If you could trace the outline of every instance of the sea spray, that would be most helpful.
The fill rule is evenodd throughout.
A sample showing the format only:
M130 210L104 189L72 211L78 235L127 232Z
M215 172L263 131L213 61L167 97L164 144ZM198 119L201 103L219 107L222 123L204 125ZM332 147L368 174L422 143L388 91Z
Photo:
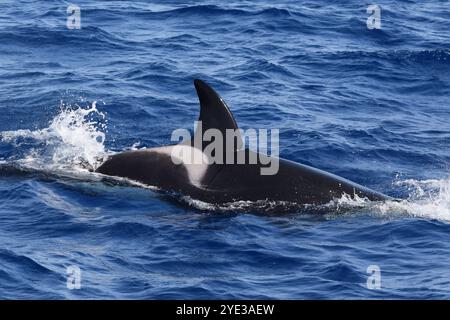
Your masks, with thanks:
M372 202L367 199L345 195L338 199L336 199L325 206L334 211L341 211L346 210L357 211L361 210L385 217L389 218L402 216L419 217L427 219L434 219L446 221L450 221L450 178L440 179L419 180L411 179L395 181L394 185L400 187L408 187L408 197L404 199L391 200L379 202Z
M22 130L0 132L0 141L4 143L8 143L18 146L25 141L32 141L32 147L24 157L16 162L27 167L42 170L67 170L71 171L82 170L95 170L99 165L107 154L104 144L107 125L105 114L97 109L95 101L91 105L85 108L78 106L71 107L61 103L60 111L50 122L47 128L35 130Z
M431 180L416 180L412 179L396 182L397 185L405 185L409 187L409 195L408 199L397 201L389 201L379 205L379 210L385 214L394 211L402 211L412 216L426 218L441 220L450 221L450 178L439 180L435 179Z

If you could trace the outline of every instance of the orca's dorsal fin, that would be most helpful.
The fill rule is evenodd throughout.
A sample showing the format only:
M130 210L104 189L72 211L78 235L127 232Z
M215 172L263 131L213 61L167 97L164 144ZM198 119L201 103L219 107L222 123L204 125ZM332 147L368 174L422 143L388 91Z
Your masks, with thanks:
M203 137L204 132L209 129L216 129L220 131L224 140L226 137L226 129L238 130L238 127L234 118L226 103L215 91L215 90L203 81L195 78L194 83L200 103L200 115L198 121L201 121L202 125L201 133L198 127L195 133L196 137L199 133ZM238 149L243 145L239 134L239 137L235 143L236 148Z

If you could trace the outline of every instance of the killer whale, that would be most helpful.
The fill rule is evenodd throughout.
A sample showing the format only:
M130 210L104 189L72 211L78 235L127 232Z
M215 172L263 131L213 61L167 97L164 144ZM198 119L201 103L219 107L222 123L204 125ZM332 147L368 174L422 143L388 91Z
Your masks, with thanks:
M238 201L279 201L300 204L320 205L328 203L334 199L347 195L352 198L359 197L368 199L372 201L381 201L391 199L390 197L333 174L310 166L279 158L278 163L278 171L272 175L262 175L261 170L272 158L268 155L258 154L246 148L242 148L242 142L240 137L236 135L236 146L233 150L233 157L245 156L247 160L250 156L255 156L262 161L255 163L191 163L182 159L177 164L173 160L174 148L187 149L193 153L205 158L204 151L208 144L204 140L198 147L191 141L178 144L133 151L127 151L110 156L98 168L96 172L106 175L127 178L166 191L173 192L206 202L214 204L220 204ZM201 80L193 80L200 103L200 113L199 120L202 124L202 129L197 128L194 136L200 135L209 129L215 129L223 133L229 129L237 130L238 126L230 110L222 98L207 84Z

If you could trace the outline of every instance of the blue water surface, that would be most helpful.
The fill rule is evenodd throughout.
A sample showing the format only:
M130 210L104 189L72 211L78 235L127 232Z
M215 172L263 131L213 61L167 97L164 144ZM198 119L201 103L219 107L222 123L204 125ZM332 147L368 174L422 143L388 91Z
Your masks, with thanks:
M81 29L68 29L66 1L3 1L0 5L0 298L15 299L285 299L450 298L450 49L450 7L448 1L375 1L381 10L381 29L367 29L367 1L217 1L75 1L81 12ZM241 128L280 128L280 156L337 174L405 201L398 203L373 203L340 199L325 212L262 213L240 208L239 204L218 210L189 198L176 201L160 193L131 185L105 182L83 168L96 166L102 153L169 144L173 129L192 127L199 111L192 79L199 78L213 85L228 103ZM66 275L71 266L81 269L81 289L71 289L72 274ZM372 286L371 270L380 270L380 286Z

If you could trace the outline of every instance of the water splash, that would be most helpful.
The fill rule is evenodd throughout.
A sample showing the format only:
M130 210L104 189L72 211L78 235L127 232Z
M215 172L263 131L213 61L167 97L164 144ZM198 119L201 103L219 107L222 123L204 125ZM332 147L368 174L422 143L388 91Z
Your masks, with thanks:
M416 180L412 179L396 182L397 185L407 186L409 190L409 198L398 202L389 201L379 206L381 212L386 213L390 211L405 212L412 216L441 220L450 221L450 178L446 179L438 180Z
M386 217L406 216L417 217L428 219L434 219L444 221L450 221L450 178L440 180L436 179L426 180L419 180L411 179L395 181L394 185L401 187L407 187L408 191L408 198L399 200L392 200L381 202L372 202L365 198L352 198L346 195L327 205L338 210L361 210L373 212L378 215Z
M73 107L65 105L61 103L59 114L52 119L47 128L36 130L21 130L0 132L0 142L11 144L18 148L31 143L31 147L22 159L16 160L16 163L26 168L39 170L58 171L85 171L94 170L100 165L104 158L108 153L104 145L107 126L107 121L104 114L97 109L95 101L89 107L85 108L78 106Z

